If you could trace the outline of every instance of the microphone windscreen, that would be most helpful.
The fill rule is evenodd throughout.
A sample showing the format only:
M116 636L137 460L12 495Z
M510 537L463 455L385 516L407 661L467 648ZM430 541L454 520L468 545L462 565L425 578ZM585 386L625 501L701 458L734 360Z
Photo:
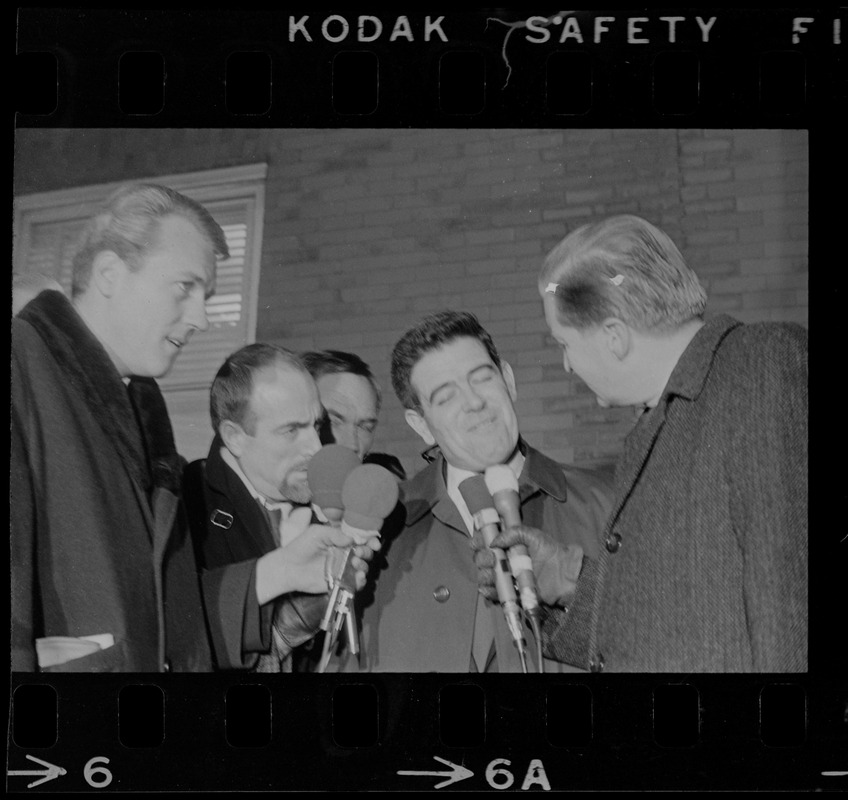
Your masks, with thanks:
M320 508L343 508L342 491L345 480L353 469L357 468L360 464L357 454L349 448L336 444L328 444L312 456L307 468L307 481L312 494L313 502Z
M499 491L508 490L518 493L518 481L513 471L509 466L501 464L488 467L485 472L485 482L489 492L493 495Z
M355 529L379 531L384 521L396 506L399 495L399 486L397 480L388 470L375 464L362 464L355 467L346 477L342 490L342 506L344 510L344 522Z
M481 475L474 475L462 481L458 487L472 517L485 508L494 508L493 499L486 485L485 478Z

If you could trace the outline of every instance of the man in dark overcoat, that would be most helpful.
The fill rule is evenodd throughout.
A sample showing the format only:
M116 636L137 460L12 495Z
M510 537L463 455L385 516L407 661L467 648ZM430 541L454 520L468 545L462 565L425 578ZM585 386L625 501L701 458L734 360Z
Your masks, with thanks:
M402 486L406 524L387 547L382 571L376 575L373 599L365 592L362 645L364 670L405 672L521 672L520 654L492 592L478 592L478 568L473 554L482 544L458 484L494 465L507 464L518 480L524 534L536 543L534 568L543 605L542 645L547 655L548 630L569 626L571 596L578 574L596 564L601 532L610 508L610 484L601 473L559 465L520 439L514 404L516 389L511 367L500 358L490 336L471 313L446 311L427 318L405 334L393 349L392 384L405 409L406 420L427 445L439 449L431 464ZM528 671L540 670L534 656L538 649L526 629ZM545 660L545 671L575 670L567 661Z
M271 637L254 639L250 651L235 653L222 667L248 668L260 672L292 672L294 649L311 641L316 634L327 603L327 584L323 577L315 587L283 593L267 591L266 585L279 586L279 570L291 571L293 581L310 568L303 557L310 552L309 536L334 536L341 545L352 543L340 531L321 524L321 510L311 505L312 494L307 479L307 468L313 455L321 449L318 431L324 415L315 383L302 361L292 352L275 345L254 342L231 354L220 368L210 389L210 409L215 436L207 458L192 463L186 468L185 496L206 596L227 598L224 589L236 564L255 563L260 614L249 626L260 636L270 631ZM213 639L221 650L239 639L235 635L245 623L244 603L216 602L219 613L209 617ZM370 546L356 546L353 561L362 584L366 566L358 556L370 557Z
M164 186L138 184L117 190L86 227L73 263L72 300L57 291L43 291L21 310L12 323L11 408L11 559L12 669L18 671L158 672L211 670L214 664L239 662L271 634L246 621L260 619L255 560L232 565L213 590L203 595L180 491L183 463L176 452L166 406L155 379L164 376L194 333L208 328L204 302L214 289L216 258L228 255L223 230L200 204ZM319 530L304 540L304 570L269 569L264 592L271 596L296 589L326 588L323 566L333 538ZM229 628L227 641L213 654L207 627L222 625L215 615L223 612L244 622Z

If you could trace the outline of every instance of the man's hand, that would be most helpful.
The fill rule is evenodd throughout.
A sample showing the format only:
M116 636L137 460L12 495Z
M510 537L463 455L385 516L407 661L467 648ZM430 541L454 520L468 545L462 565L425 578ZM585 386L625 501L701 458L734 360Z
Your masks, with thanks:
M370 537L364 544L356 545L353 540L339 529L326 525L311 525L311 508L296 508L286 521L287 535L294 534L295 538L286 546L277 548L258 559L256 569L256 593L260 606L288 592L324 593L328 591L326 562L328 558L337 558L342 549L352 546L351 563L356 573L356 589L364 587L368 561L381 546L378 536Z
M500 532L492 542L492 546L507 551L514 545L525 544L530 556L541 603L551 606L565 606L576 590L576 583L579 576L583 558L583 549L578 545L562 545L540 529L523 525ZM497 601L494 571L494 555L483 541L479 533L475 533L473 540L474 558L478 571L478 590L490 600Z

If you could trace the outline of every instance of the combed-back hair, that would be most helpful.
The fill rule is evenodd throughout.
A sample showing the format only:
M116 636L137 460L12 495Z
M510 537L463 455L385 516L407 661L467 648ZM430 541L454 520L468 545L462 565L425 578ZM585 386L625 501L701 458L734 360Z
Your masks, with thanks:
M467 337L479 340L484 346L494 364L500 369L501 361L491 336L481 325L475 315L469 312L461 312L446 310L428 316L411 329L407 331L395 345L392 352L391 373L392 384L397 397L405 408L420 410L420 400L411 384L411 374L413 369L425 354L437 349L458 338Z
M208 211L198 202L170 188L155 184L134 184L121 187L111 194L97 213L88 221L81 234L78 248L73 260L72 296L76 297L88 288L95 256L102 251L113 251L133 269L138 269L145 253L156 244L158 228L162 219L172 215L179 216L194 224L198 231L208 238L217 257L226 258L229 253L224 232Z
M309 376L309 372L297 354L285 348L276 345L263 343L254 343L241 348L230 355L219 369L213 381L210 392L210 414L213 430L218 432L222 423L227 420L237 423L249 435L255 435L256 418L250 404L256 374L260 371L278 364L286 368Z
M322 351L310 351L301 353L300 358L316 381L324 375L349 373L360 376L368 380L375 394L377 410L381 408L382 394L380 388L368 364L355 354L336 350L324 350Z
M559 323L579 329L596 326L611 317L620 319L639 331L665 331L673 329L690 320L702 317L706 304L706 292L670 237L654 225L637 216L619 215L578 228L565 237L549 254L544 262L538 281L541 294L554 294Z

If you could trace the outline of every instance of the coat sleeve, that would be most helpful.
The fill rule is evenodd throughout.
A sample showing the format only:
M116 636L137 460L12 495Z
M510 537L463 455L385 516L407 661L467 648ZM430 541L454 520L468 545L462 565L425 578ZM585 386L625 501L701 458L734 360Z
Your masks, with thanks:
M783 325L764 336L758 326L751 326L743 343L744 363L738 374L732 401L733 434L727 452L727 471L730 488L731 522L743 555L743 594L754 672L794 672L807 670L807 598L808 573L807 548L808 401L807 334L800 326Z
M35 671L37 667L34 645L35 637L35 610L36 564L35 559L36 525L35 488L25 438L24 400L20 378L13 358L12 367L12 393L10 458L11 574L11 670L16 671Z
M256 560L254 559L202 571L202 583L213 647L217 664L220 669L248 669L255 665L259 653L266 652L270 649L270 630L273 604L269 603L260 607L256 598L255 577Z
M205 461L199 460L188 465L183 472L183 496L188 516L197 562L201 572L201 580L208 625L216 663L219 669L249 669L256 663L259 654L269 650L271 639L270 629L272 613L271 604L260 607L256 598L255 585L256 559L235 560L225 538L218 535L211 526L210 509L214 505L208 496L205 475Z
M579 529L570 532L570 540L583 546L584 555L575 593L566 608L544 608L542 618L543 653L548 658L583 669L589 669L592 655L591 650L595 611L599 594L603 588L607 554L603 544L603 534L611 510L614 493L611 471L568 468L566 472L569 487L566 505L571 504L570 519L572 526L579 519Z

